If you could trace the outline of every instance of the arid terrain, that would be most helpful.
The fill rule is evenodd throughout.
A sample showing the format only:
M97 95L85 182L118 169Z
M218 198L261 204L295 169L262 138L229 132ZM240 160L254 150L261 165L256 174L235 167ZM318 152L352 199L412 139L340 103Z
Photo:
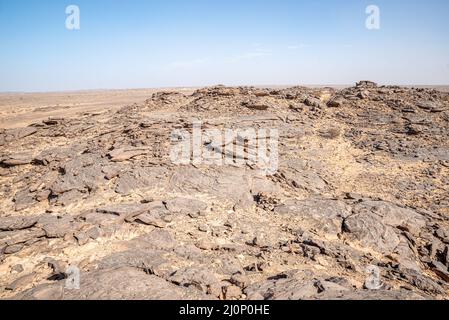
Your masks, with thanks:
M6 299L293 299L449 299L449 94L446 88L410 88L378 85L364 81L347 88L293 88L217 87L164 90L128 90L33 94L0 94L0 299ZM204 129L272 128L279 131L279 168L273 175L262 175L256 167L236 165L176 164L169 158L174 143L172 133L178 130L192 131L192 120L201 120ZM66 286L74 267L80 270L80 289Z

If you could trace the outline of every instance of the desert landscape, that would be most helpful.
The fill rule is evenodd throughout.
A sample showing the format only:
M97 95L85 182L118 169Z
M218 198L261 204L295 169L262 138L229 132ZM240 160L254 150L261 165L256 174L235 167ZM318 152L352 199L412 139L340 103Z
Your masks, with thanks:
M203 88L111 90L56 93L0 93L0 299L84 299L251 300L378 299L449 299L449 93L446 87L418 87L381 86L369 81L346 87L226 87L221 85ZM279 130L277 172L263 174L252 164L229 163L219 166L196 163L176 164L171 157L175 131L191 132L194 121L201 121L203 129L229 129L266 128ZM232 143L243 147L246 159L254 150L237 137ZM79 287L71 287L69 282L74 271L78 270ZM210 148L221 157L226 155L219 144ZM207 147L213 143L205 138L201 143Z

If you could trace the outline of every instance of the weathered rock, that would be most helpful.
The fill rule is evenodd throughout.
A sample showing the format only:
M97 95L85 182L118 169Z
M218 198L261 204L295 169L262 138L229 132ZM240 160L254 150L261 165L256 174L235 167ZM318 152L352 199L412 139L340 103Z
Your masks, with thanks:
M241 288L242 289L246 288L250 283L250 281L248 277L242 274L238 273L233 275L232 276L229 281L233 284Z
M175 247L174 252L178 255L188 260L200 260L202 253L200 249L193 245L186 245L182 246L179 246Z
M24 244L14 244L16 245L7 246L4 250L4 254L12 254L16 253L20 251L24 248Z
M159 228L163 228L166 227L167 223L161 219L158 215L154 215L147 213L139 215L135 219L135 221L141 223L148 225L151 225Z
M30 164L31 163L33 159L33 155L28 153L22 153L18 154L14 154L6 156L4 159L0 160L0 165L2 165L8 167L24 165Z
M155 249L157 250L172 251L178 244L177 242L169 231L161 229L156 229L143 236L136 238L131 241L131 244L141 248Z
M97 225L101 227L106 226L115 225L119 225L123 223L123 219L119 216L114 214L108 214L102 213L95 211L91 211L83 214L79 217L79 219L84 221L89 224L93 225Z
M401 276L405 278L407 282L414 286L415 287L425 292L432 294L442 294L445 292L443 288L433 280L413 270L404 270L401 272Z
M309 299L318 294L319 290L316 280L303 281L296 279L281 278L279 279L268 280L264 282L251 285L245 289L244 293L248 296L258 295L262 296L264 300L300 300Z
M28 189L26 189L16 193L13 200L15 205L15 210L17 211L21 211L25 209L27 209L33 206L36 202L35 198L35 194L30 192Z
M432 269L440 278L449 283L449 269L445 265L438 261L433 261L432 264Z
M384 253L388 253L393 252L400 242L400 237L398 236L393 228L385 224L375 215L367 214L369 215L356 216L358 215L352 216L344 221L344 230L356 239L359 240L362 246L372 248Z
M279 170L279 174L285 179L290 186L310 192L316 194L322 193L327 189L327 184L320 176L320 175L309 168L304 167L304 165L299 161L289 161L283 164L282 164Z
M241 297L242 293L242 292L241 288L237 286L232 285L230 286L225 287L225 298L228 300L237 299Z
M247 102L244 102L243 105L248 108L250 109L262 111L270 109L268 108L270 107L266 104L259 103L255 101L251 101Z
M343 106L345 102L345 100L344 99L340 97L336 97L336 98L331 99L327 104L328 107L335 108L339 108Z
M355 290L347 286L328 280L317 279L303 280L281 275L270 280L263 282L254 284L245 289L245 293L250 297L259 297L268 300L364 300L368 299L381 300L407 300L424 299L427 297L408 291L365 290Z
M188 287L192 286L200 290L205 293L208 291L208 287L219 282L219 278L212 272L206 267L189 267L178 270L171 275L168 280L176 284L184 287Z
M166 206L168 210L172 213L181 214L198 214L203 212L208 208L207 204L201 201L196 199L182 198L174 198L166 201Z
M174 262L169 260L169 257L165 251L152 249L132 248L132 249L122 252L115 253L104 258L99 262L98 267L100 269L110 269L126 267L131 267L140 269L149 274L153 274L160 277L166 278L176 270L174 265Z
M123 173L120 173L115 190L117 193L125 195L129 194L138 189L138 190L155 189L164 185L166 172L167 172L166 168L160 167L152 167L146 168L138 167Z
M126 148L122 148L116 149L112 151L108 154L112 162L121 162L132 159L133 158L137 156L146 154L149 151L145 148L141 148L127 147Z
M32 273L20 277L10 284L5 287L7 288L5 289L14 291L17 290L19 288L31 285L36 275L33 273Z
M12 231L25 229L29 228L33 226L37 223L38 219L37 217L25 216L11 216L9 217L0 217L0 231Z
M430 297L406 290L393 290L389 291L385 290L353 290L355 291L335 292L325 292L312 299L317 300L377 300L382 301L405 300L428 300Z
M300 222L302 226L321 231L326 237L336 239L341 230L343 220L351 214L351 208L343 202L337 200L323 199L318 198L300 201L296 200L289 200L285 202L285 204L275 207L274 212L279 215L286 215Z
M22 273L24 270L23 266L20 264L18 264L11 267L11 272L14 273Z
M0 135L0 145L5 145L3 144L8 143L19 140L32 135L39 131L35 128L31 127L24 127L26 128L21 128L6 130L3 135Z
M143 271L129 267L124 267L116 269L93 271L80 276L81 281L80 286L83 290L64 290L64 295L60 294L60 287L51 284L32 289L16 297L23 300L36 299L46 299L49 297L54 299L75 300L108 300L112 299L116 300L181 300L191 298L201 299L204 296L199 292L176 286L156 276L147 274Z
M90 239L90 236L85 232L76 232L74 235L75 238L80 246L84 245L88 243Z
M421 101L417 103L417 106L420 108L430 112L441 112L446 110L447 109L443 106L441 104L429 101Z
M116 177L121 173L121 169L118 167L111 166L107 166L107 167L102 168L102 172L105 174L105 178L108 180L110 180Z
M376 88L378 86L375 82L369 81L363 80L365 81L361 81L356 84L356 87L361 87L372 88Z
M34 288L19 294L13 298L16 300L61 300L64 295L64 285L61 283L57 283L53 284L41 284Z
M4 200L0 207L0 262L6 278L2 286L33 269L37 274L32 283L21 285L14 291L0 289L0 298L53 299L159 299L399 299L446 298L449 261L449 234L446 229L449 204L445 191L448 184L449 150L447 143L449 94L432 89L416 89L377 85L370 82L361 82L355 87L342 89L298 87L272 90L248 87L230 88L220 86L198 90L193 95L168 92L156 94L142 104L137 103L115 110L91 111L64 119L49 119L21 129L0 129L0 193ZM192 118L202 119L202 133L209 129L238 132L231 141L214 140L210 134L201 135L204 149L218 153L228 162L212 165L190 155L191 164L179 165L171 161L171 146L193 138ZM271 141L270 137L247 138L242 130L278 128L279 146L268 145L270 150L279 152L277 173L268 172L249 158L257 155L259 147ZM379 266L382 285L381 290L362 290L368 265ZM70 264L81 269L81 291L64 288L66 267ZM58 105L34 109L40 112L58 110ZM244 147L244 154L237 154L230 148ZM28 216L44 211L48 214L37 218ZM23 265L20 275L12 266ZM27 210L15 217L14 210Z
M0 237L1 241L2 242L9 246L12 246L17 244L21 244L25 243L29 241L33 241L38 238L44 237L46 234L44 230L40 229L24 229L26 230L21 230L10 232L6 232L0 233Z
M123 220L133 218L139 215L146 213L150 211L150 207L148 204L134 203L128 204L122 204L114 205L97 209L97 212L102 213L116 215L123 219Z
M316 98L310 97L309 97L305 99L304 104L310 107L321 108L319 109L325 108L325 104L320 100Z
M65 206L66 205L73 203L83 197L91 194L98 190L100 186L105 185L106 181L102 169L102 163L106 162L98 155L89 153L85 153L76 157L67 162L60 168L61 174L57 179L50 187L53 196L58 196ZM65 197L61 197L66 193L68 193Z
M51 238L64 238L68 234L72 234L81 228L81 224L74 222L73 218L69 216L44 216L39 219L37 226L43 229L45 232L46 237Z
M362 246L369 247L383 253L390 253L394 251L401 241L400 233L400 229L404 229L408 231L412 234L419 234L420 228L425 227L425 218L413 210L399 207L391 203L380 201L365 201L355 205L353 210L354 214L344 220L343 227L344 231L348 233L353 238L358 240Z
M243 208L247 208L253 204L253 198L250 191L251 187L251 177L246 170L239 168L230 168L224 167L217 170L210 174L206 174L193 167L182 167L174 172L170 179L169 190L176 192L182 192L188 194L194 192L200 192L212 195L223 200L231 201Z

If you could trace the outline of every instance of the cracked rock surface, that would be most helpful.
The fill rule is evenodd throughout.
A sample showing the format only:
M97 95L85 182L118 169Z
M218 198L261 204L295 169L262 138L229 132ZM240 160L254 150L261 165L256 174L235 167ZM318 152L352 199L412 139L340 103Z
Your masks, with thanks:
M237 300L280 299L449 299L449 94L432 89L392 87L363 81L352 87L343 89L298 87L279 89L211 87L188 92L157 92L143 102L93 113L83 112L62 117L40 120L28 126L0 130L0 299L219 299ZM174 164L169 155L174 143L172 133L180 129L192 132L192 120L201 120L203 129L227 129L270 128L279 130L279 169L271 175L263 175L253 165ZM80 289L67 288L70 266L80 269ZM374 289L367 285L373 266L379 271L378 287ZM205 139L204 145L224 153L224 149ZM245 147L247 155L255 151Z

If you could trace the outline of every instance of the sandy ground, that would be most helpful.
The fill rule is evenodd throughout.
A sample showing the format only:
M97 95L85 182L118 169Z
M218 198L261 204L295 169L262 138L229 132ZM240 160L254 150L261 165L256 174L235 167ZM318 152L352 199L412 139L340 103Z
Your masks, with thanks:
M195 89L189 89L179 88L177 89L140 89L118 90L102 90L63 92L45 93L0 93L0 128L15 128L24 126L52 117L67 117L88 112L98 112L118 109L118 108L136 103L141 103L147 99L154 93L158 91L177 91L189 93Z

